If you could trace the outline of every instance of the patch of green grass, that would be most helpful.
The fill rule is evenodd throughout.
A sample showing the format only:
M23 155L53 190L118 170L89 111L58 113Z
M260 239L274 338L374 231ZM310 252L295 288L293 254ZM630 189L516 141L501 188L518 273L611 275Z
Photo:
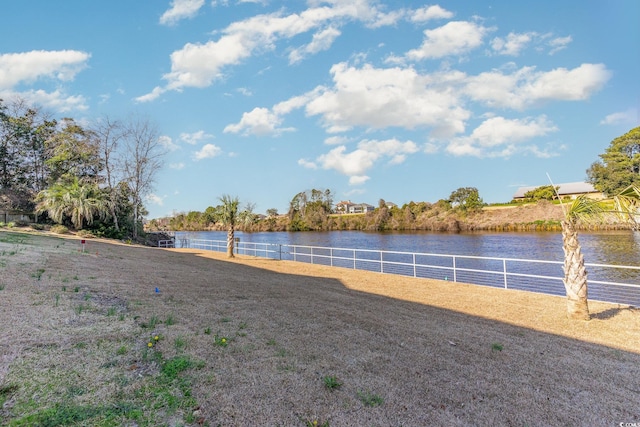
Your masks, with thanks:
M142 417L142 413L141 409L129 403L119 402L114 405L103 406L81 405L76 405L68 403L59 403L50 408L43 409L16 420L11 423L12 426L39 426L54 427L72 425L118 425L117 423L123 419L134 420L138 420Z
M228 345L229 339L223 336L214 335L214 345L222 347L227 347Z
M160 319L155 315L153 315L149 320L149 322L144 322L140 324L141 327L145 329L154 329L157 325L161 323Z
M118 319L119 321L123 321L125 319L125 315L121 313L118 317Z
M59 306L59 302L60 296L59 294L55 294L55 306L57 307Z
M45 272L45 269L41 268L34 273L32 273L31 277L36 278L36 280L40 281L43 273Z
M325 386L328 390L332 391L340 387L342 384L337 378L336 376L324 376L323 378L323 382Z
M107 316L113 316L115 315L117 311L116 307L110 307L107 311Z
M74 292L77 293L78 293L80 289L79 286L77 286L74 288Z
M81 314L89 309L89 307L88 305L80 304L79 305L75 307L75 310L76 314L80 315Z
M376 407L381 405L384 403L384 399L380 396L376 394L372 393L368 391L358 391L357 393L358 397L365 406L370 407Z
M222 317L220 321L223 323L227 323L231 322L231 318L227 317Z
M83 297L85 301L89 301L91 299L91 295L89 293L85 293L83 296Z
M238 327L241 331L242 330L247 328L247 323L245 322L241 322Z
M169 314L166 319L164 323L168 326L174 325L176 323L173 314Z
M275 339L269 339L266 344L270 346L275 346L277 344Z
M177 337L176 337L174 341L174 345L177 351L180 352L181 352L186 348L187 344L185 337L179 336Z
M211 329L212 328L208 327L204 329L204 334L209 335L211 334Z
M307 418L304 422L306 427L330 427L328 420L326 420L323 422L317 421L319 420L314 420L312 421L308 419Z
M5 289L5 285L3 284L1 284L0 287L0 291Z
M116 352L117 355L125 355L128 351L127 347L123 345L117 349Z
M493 343L491 347L492 351L502 351L503 349L503 345L499 343Z

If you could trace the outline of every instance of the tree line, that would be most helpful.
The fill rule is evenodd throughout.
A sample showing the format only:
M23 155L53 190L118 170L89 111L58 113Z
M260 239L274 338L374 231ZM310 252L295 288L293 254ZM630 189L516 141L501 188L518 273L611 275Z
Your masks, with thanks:
M0 210L37 214L35 222L52 222L77 229L87 229L97 235L112 238L137 237L141 232L142 218L147 214L143 199L150 193L154 179L162 164L163 151L157 128L149 119L133 116L123 120L103 117L87 124L78 122L72 118L53 119L45 112L19 99L6 103L0 99Z

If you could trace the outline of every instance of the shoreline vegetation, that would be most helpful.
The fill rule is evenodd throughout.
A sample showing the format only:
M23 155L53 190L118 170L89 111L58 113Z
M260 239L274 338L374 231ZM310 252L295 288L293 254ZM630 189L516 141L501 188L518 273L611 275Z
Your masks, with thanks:
M289 215L278 215L256 218L254 222L237 224L235 229L247 232L292 231L422 231L445 232L474 232L478 231L503 232L562 231L561 222L564 217L561 205L544 200L533 203L512 204L493 206L486 206L478 210L469 212L453 209L443 203L413 203L400 208L377 208L373 211L363 214L327 214L321 213L302 218ZM200 212L189 212L175 215L175 217L150 220L145 226L146 231L226 231L226 227ZM580 230L599 231L632 229L629 223L621 222L613 214L599 221L579 226Z
M628 306L590 301L592 320L580 323L566 318L565 298L519 291L350 270L342 268L240 256L230 260L222 253L184 249L157 249L94 238L81 245L80 237L32 230L27 232L0 229L0 391L0 424L9 426L216 425L234 426L255 425L322 426L361 425L608 425L640 418L636 381L640 376L640 310Z

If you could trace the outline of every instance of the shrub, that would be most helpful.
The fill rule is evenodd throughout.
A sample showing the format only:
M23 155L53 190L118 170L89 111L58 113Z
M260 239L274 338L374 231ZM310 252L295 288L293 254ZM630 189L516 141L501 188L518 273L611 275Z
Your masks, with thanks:
M95 236L91 231L82 229L77 232L77 236L85 238L94 238Z
M67 234L69 230L68 229L68 228L62 225L55 225L51 227L51 232L55 233L56 234Z
M33 229L39 231L41 231L45 229L45 226L42 224L35 223L31 223L30 226Z

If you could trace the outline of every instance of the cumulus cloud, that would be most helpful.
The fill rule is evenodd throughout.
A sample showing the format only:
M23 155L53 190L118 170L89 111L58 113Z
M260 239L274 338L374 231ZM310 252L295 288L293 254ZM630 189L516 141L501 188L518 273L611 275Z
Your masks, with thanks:
M156 99L168 90L179 91L187 87L201 88L210 86L215 81L223 77L225 67L237 65L257 52L263 52L275 49L277 42L283 39L290 39L298 35L324 27L328 28L318 33L316 39L305 53L321 50L336 36L337 26L349 21L359 21L373 27L392 24L399 16L395 14L385 14L372 0L331 0L324 2L310 2L313 6L299 13L285 14L281 12L254 16L231 24L223 30L221 38L203 43L188 43L170 55L171 71L161 77L167 82L165 86L158 86L149 93L135 98L139 102L148 102ZM183 10L191 10L187 6Z
M414 22L426 22L431 20L442 19L448 19L453 17L453 13L444 9L438 5L434 5L416 9L411 15L410 20Z
M192 133L180 133L180 140L186 143L191 145L195 145L206 139L210 139L214 137L213 135L209 134L202 130Z
M330 27L314 34L313 39L310 43L305 46L293 50L289 55L289 59L290 63L295 63L300 61L310 54L315 54L321 51L324 51L329 49L337 37L339 37L341 33L339 30L333 27Z
M460 156L465 155L480 157L507 157L518 151L529 151L542 157L543 151L535 146L526 146L518 145L532 139L544 136L559 129L543 115L535 118L515 119L508 119L498 116L487 119L481 124L468 136L454 138L447 146L447 151L452 154Z
M222 132L227 133L240 133L245 136L254 135L260 136L269 135L276 135L283 132L296 130L292 128L281 128L279 127L283 119L277 114L266 108L255 108L250 112L244 113L239 123L227 125Z
M165 150L170 151L175 151L179 149L179 145L175 144L170 136L163 135L158 138L159 145L160 144Z
M364 140L360 142L355 150L348 152L346 146L342 145L331 149L328 153L321 155L313 162L302 160L298 161L302 166L315 168L320 167L324 169L333 169L344 175L349 176L351 184L359 184L364 182L370 178L365 173L372 168L374 164L382 159L388 159L388 163L393 165L402 163L405 159L406 155L415 153L419 151L417 145L412 141L402 142L396 139L390 139L386 140Z
M506 38L497 37L492 40L491 45L492 49L498 54L503 55L518 56L522 50L528 46L536 35L536 33L512 33L514 32L508 34Z
M450 136L464 131L464 123L468 118L470 113L460 105L460 100L454 88L460 74L455 72L437 73L422 75L412 68L375 68L367 63L359 68L343 63L333 65L331 71L334 82L334 88L324 88L316 92L306 106L306 113L311 116L321 115L326 129L336 132L359 126L375 129L398 127L409 129L420 127L431 127L433 135Z
M495 70L467 78L464 91L473 100L482 102L491 107L504 107L516 109L522 109L542 102L554 100L575 101L588 99L595 92L601 89L611 77L611 73L604 64L583 64L573 69L559 68L549 71L536 71L535 67L523 67L510 74L506 74L499 70Z
M406 53L406 58L414 61L426 59L439 58L448 56L464 54L482 45L483 38L492 30L476 23L465 21L452 21L438 28L424 31L424 41L420 47Z
M205 144L200 150L194 153L194 160L198 161L201 160L215 157L222 153L221 148L213 144Z
M148 202L159 206L163 206L165 197L167 196L160 196L153 193L151 193L145 197L146 201L148 201Z
M171 3L171 8L164 12L159 21L162 25L174 25L180 20L188 18L193 18L205 3L205 0L173 0Z

